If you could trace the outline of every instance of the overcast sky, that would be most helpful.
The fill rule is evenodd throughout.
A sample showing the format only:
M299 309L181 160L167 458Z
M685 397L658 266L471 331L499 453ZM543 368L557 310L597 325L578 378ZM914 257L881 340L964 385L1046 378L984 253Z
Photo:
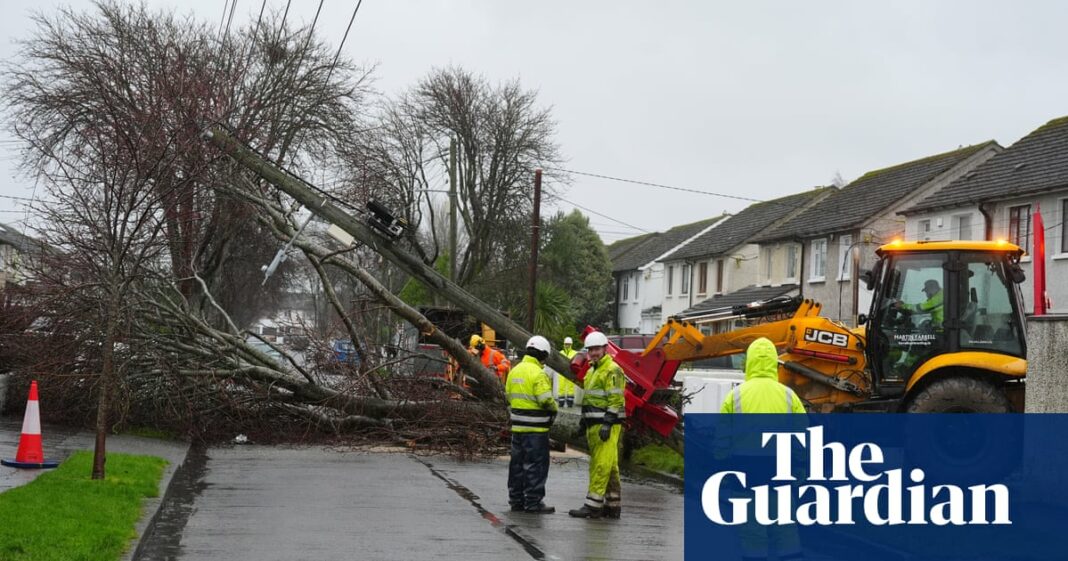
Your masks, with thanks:
M837 171L849 181L871 170L994 138L1006 147L1048 120L1068 114L1068 3L983 1L843 2L784 1L684 2L581 1L508 2L499 0L434 1L364 0L344 51L355 61L378 65L376 87L385 94L400 91L436 66L457 64L495 81L518 77L525 87L535 89L558 121L558 139L570 169L759 199L773 198L829 183ZM744 208L746 202L577 176L563 198L638 228L653 231ZM0 57L7 60L15 53L14 41L31 34L30 10L49 11L66 2L5 0ZM33 178L17 177L10 136L0 134L0 195L28 197L33 193ZM318 28L335 44L340 41L356 1L325 0ZM153 1L149 5L189 11L216 23L223 14L224 0ZM590 218L607 242L641 232L601 216ZM238 0L234 24L254 24L261 1ZM0 197L0 222L19 223L18 201ZM295 0L290 14L310 23L318 2ZM286 0L267 0L270 7L284 9Z

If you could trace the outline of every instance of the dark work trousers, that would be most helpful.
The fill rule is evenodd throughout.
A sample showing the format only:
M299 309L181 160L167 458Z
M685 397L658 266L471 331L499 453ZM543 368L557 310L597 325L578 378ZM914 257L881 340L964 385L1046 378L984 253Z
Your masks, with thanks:
M541 503L545 495L545 488L550 462L548 431L535 433L512 433L511 438L510 458L508 482L509 502L512 507L535 508Z

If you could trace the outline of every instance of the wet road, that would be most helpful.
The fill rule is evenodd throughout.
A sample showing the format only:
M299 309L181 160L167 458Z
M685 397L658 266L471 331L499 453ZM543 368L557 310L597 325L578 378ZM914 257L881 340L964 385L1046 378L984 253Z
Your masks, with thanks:
M204 455L193 453L178 473L154 534L144 540L139 558L184 561L226 559L230 561L312 559L325 561L359 559L435 560L590 559L639 560L682 559L683 497L676 490L632 481L624 481L624 519L619 521L570 519L565 510L579 507L585 493L587 463L575 457L555 457L549 478L547 502L559 509L555 515L537 516L509 512L506 494L506 458L477 462L461 462L438 456L420 457L401 452L342 451L319 448L240 446L208 449Z

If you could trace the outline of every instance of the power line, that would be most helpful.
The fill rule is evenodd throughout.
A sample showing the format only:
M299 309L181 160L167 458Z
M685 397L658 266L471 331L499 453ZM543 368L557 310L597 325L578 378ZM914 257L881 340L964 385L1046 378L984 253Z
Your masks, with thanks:
M572 205L573 206L595 215L605 218L617 223L639 231L645 233L650 233L650 231L646 229L638 227L607 215L593 210L568 200L561 197L556 197L561 201Z
M630 179L611 176L589 172L585 172L560 168L545 167L549 170L559 171L571 174L586 176L622 182L690 193L727 198L752 202L772 202L759 199L702 190L692 188L675 186L664 184ZM785 205L796 207L798 205Z
M808 201L800 204L784 202L780 200L766 200L692 188L625 178L590 172L586 172L561 168L546 167L545 169L620 182L688 193L739 200L755 203L760 203L779 206L795 210L808 210L816 207L810 207ZM819 204L825 213L839 214L860 220L867 220L873 216L867 213L843 211L840 207L828 207L825 201ZM825 185L824 189L840 189ZM781 198L791 197L802 193L795 193Z

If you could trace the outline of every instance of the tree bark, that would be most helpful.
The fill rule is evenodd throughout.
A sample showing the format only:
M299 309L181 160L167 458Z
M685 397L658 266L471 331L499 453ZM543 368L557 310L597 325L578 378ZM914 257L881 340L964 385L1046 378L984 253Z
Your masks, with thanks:
M114 349L117 327L117 318L120 304L117 296L111 295L108 300L105 327L105 335L102 350L102 362L96 422L95 427L95 441L92 474L91 478L95 480L101 480L105 478L106 470L106 441L108 429L115 374L114 357Z

